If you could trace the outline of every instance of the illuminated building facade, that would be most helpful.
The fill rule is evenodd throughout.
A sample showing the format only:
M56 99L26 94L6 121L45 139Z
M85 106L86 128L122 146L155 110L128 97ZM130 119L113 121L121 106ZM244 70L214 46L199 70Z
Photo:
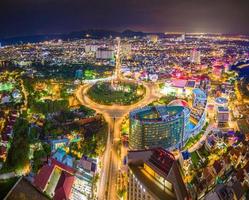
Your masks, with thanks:
M206 93L202 90L198 88L195 88L193 91L192 96L193 96L192 100L193 98L193 105L191 106L196 107L200 106L205 107L205 106L207 102L207 97Z
M78 79L82 79L83 75L83 70L79 69L80 70L76 70L75 74L75 78Z
M161 199L173 200L178 199L182 200L188 198L188 194L180 172L178 164L174 157L171 153L167 151L162 148L156 148L154 149L138 151L132 151L128 152L128 175L129 179L128 184L128 200L163 200Z
M191 52L190 59L191 62L196 64L200 64L201 62L201 52L195 49L194 48Z
M152 34L154 35L150 35L148 36L149 40L150 41L154 43L157 43L158 41L158 37L159 39L158 35Z
M228 107L226 107L218 106L217 109L217 121L219 124L224 123L228 123L229 119L229 111Z
M182 144L186 127L188 123L190 115L190 111L187 107L179 106L157 106L155 107L147 107L140 109L135 110L130 113L130 127L129 144L131 149L145 149L154 147L173 148L180 148Z
M91 52L96 52L99 47L98 45L90 44L88 45L86 45L85 48L85 52L88 52L86 53Z
M200 82L195 80L191 80L177 79L173 79L170 81L165 82L165 84L161 92L166 95L173 95L179 97L179 98L189 96L192 94L193 89L199 86Z
M224 73L224 66L220 65L222 66L218 65L219 66L215 65L212 67L212 75L216 78L221 78L223 73Z
M99 59L113 59L114 57L114 51L110 49L106 48L98 48L98 50L96 52L96 58Z

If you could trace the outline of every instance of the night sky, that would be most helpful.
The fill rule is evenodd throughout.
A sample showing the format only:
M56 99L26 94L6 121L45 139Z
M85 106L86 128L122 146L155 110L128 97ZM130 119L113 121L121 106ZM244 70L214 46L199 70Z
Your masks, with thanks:
M0 38L6 37L54 33L65 33L73 31L91 29L101 29L116 30L120 31L128 29L153 32L177 31L192 32L212 32L235 33L249 33L249 0L0 0Z

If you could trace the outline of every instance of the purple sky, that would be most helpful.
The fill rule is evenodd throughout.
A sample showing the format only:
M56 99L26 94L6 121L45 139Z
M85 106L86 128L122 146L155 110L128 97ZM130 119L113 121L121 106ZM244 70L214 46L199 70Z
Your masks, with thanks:
M27 35L51 33L63 33L77 30L96 29L102 29L121 30L130 29L155 32L175 31L194 32L213 32L236 33L249 33L249 0L0 0L0 38L5 37Z

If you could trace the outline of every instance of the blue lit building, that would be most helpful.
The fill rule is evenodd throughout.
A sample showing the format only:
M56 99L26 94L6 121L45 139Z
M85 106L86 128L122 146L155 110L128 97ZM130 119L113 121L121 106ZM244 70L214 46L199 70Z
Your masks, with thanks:
M191 106L195 107L200 106L205 107L207 100L207 96L205 92L199 88L196 88L192 91L193 105Z
M53 158L58 161L70 167L73 167L73 158L69 155L67 155L66 151L65 151L62 149L58 148L56 152L53 154L52 158Z
M156 106L154 107L146 107L132 111L130 114L130 124L129 145L131 149L146 149L156 147L162 147L166 149L180 148L183 143L185 131L188 125L190 116L190 112L189 108L182 106Z
M187 142L189 138L198 134L203 128L206 123L207 94L202 90L197 88L193 90L192 97L192 103L191 107L185 100L178 99L171 102L166 106L145 107L140 109L135 110L130 113L130 121L129 144L130 149L146 149L156 147L162 147L166 149L171 149L180 148Z
M79 70L76 70L75 75L75 79L82 79L83 75L83 71L81 69L77 69Z

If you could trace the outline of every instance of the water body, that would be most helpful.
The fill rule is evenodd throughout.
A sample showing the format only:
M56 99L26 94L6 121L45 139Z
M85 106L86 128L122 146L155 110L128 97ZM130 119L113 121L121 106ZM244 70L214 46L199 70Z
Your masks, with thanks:
M239 76L239 78L241 81L241 91L244 95L249 97L249 92L247 86L249 83L249 60L247 60L245 61L236 63L236 64L231 67L231 69L237 72Z
M245 61L242 61L235 64L231 66L231 69L237 72L238 72L240 78L249 78L249 60Z
M190 130L194 129L194 128L196 125L190 121L189 122L187 126L187 129Z

